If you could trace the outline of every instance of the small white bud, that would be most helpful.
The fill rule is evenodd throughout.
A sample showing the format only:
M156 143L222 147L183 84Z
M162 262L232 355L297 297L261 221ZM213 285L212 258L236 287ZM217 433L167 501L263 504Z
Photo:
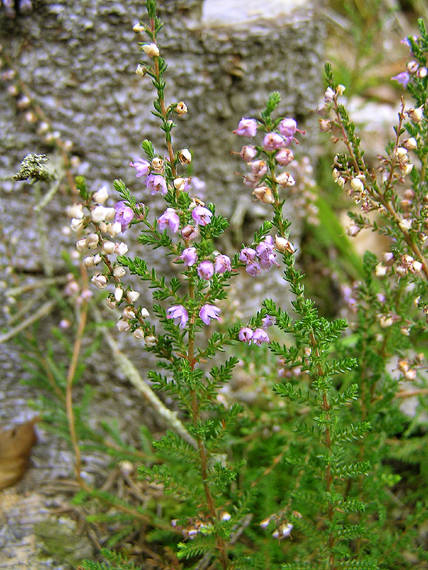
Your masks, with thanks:
M133 333L134 337L140 340L144 340L145 334L144 336L144 332L142 328L136 328Z
M135 313L132 307L131 306L127 306L123 311L123 317L126 319L134 319L135 317Z
M96 206L91 212L91 218L93 222L97 223L104 222L106 219L106 210L108 209L103 206Z
M156 345L157 341L156 337L152 336L150 336L145 338L145 342L147 347L151 347L155 345Z
M183 191L186 185L186 179L182 178L176 178L173 183L176 190Z
M79 203L76 203L72 205L67 207L66 210L67 215L72 218L82 219L83 217L83 205Z
M140 311L140 317L143 318L147 318L149 317L149 313L147 309L146 308L142 308Z
M92 233L88 235L86 240L87 246L90 249L96 249L98 245L99 241L99 237L98 234L94 233Z
M385 266L381 263L380 263L378 264L377 264L375 269L375 273L377 277L382 277L386 275L387 271L387 267Z
M293 177L290 173L286 172L282 173L276 177L276 182L282 186L293 186L295 185L295 181Z
M107 283L107 279L105 275L98 273L93 276L91 280L94 285L99 288L101 289L106 287Z
M72 218L70 225L72 231L77 232L81 231L83 228L83 219L76 218Z
M105 203L109 196L107 186L102 186L98 191L94 193L92 197L94 201L102 205L103 204Z
M416 138L412 137L408 138L410 139L406 139L403 143L403 146L408 150L413 150L417 148L417 142Z
M259 523L259 526L263 528L266 528L269 524L271 520L271 517L267 517Z
M119 255L124 255L126 254L128 250L128 246L124 243L122 242L117 244L116 243L115 252Z
M120 233L121 233L122 230L120 222L114 222L114 223L109 225L107 233L112 237L114 237Z
M90 267L94 266L94 257L92 256L88 256L83 259L83 263L86 267Z
M116 266L113 271L113 274L115 278L119 279L125 276L126 272L125 268L121 266Z
M136 33L140 33L144 32L144 25L143 27L140 23L136 23L133 27L133 31Z
M336 89L337 94L341 96L345 91L346 87L344 85L340 84L339 84Z
M418 63L414 60L407 63L407 69L409 73L416 73L419 67Z
M129 331L130 327L130 325L128 321L121 319L117 322L116 326L120 333L121 332L125 332Z
M138 76L143 77L146 75L146 69L144 65L138 64L135 72Z
M390 316L382 315L379 320L381 328L386 328L392 325L393 323L394 322L392 317Z
M413 273L419 272L421 271L423 266L421 262L414 260L412 263L410 268Z
M137 291L131 290L126 293L126 297L129 303L133 304L139 297L140 295L141 294Z
M275 236L275 245L278 251L283 252L294 253L294 249L293 246L289 240L280 236Z
M273 204L275 200L271 189L267 186L261 186L256 188L255 188L252 194L254 196L259 200L264 203L269 204Z
M81 239L76 242L76 248L78 252L83 252L87 247L87 243L86 239Z
M420 79L424 79L427 75L427 68L423 66L424 67L419 68L417 75Z
M158 157L154 157L151 163L151 166L154 171L159 172L163 172L164 168L164 161L162 158Z
M360 178L359 178L356 177L351 180L351 186L353 190L357 192L361 192L364 191L364 186Z
M407 231L411 229L412 225L412 220L410 219L402 219L399 223L399 225L402 230Z
M115 250L116 245L114 242L110 241L106 241L103 243L102 250L103 252L108 255L113 253Z
M192 157L190 151L186 148L181 150L178 152L178 158L181 164L190 164L192 159Z
M95 266L96 265L101 262L102 259L100 254L98 253L94 256L93 261Z
M225 521L227 521L231 519L231 517L230 513L226 512L222 512L220 516L220 520Z
M120 287L116 287L114 292L114 296L117 303L119 303L121 300L123 296L123 289Z
M154 43L149 43L151 44L146 44L142 46L144 53L150 57L158 57L160 52L156 44Z
M415 122L417 123L421 122L423 115L423 105L417 108L412 108L407 111L408 116Z
M324 97L325 102L328 103L333 101L335 93L333 89L330 87L328 87L325 92Z
M178 115L182 115L186 114L188 110L186 104L182 101L181 101L176 105L175 110Z

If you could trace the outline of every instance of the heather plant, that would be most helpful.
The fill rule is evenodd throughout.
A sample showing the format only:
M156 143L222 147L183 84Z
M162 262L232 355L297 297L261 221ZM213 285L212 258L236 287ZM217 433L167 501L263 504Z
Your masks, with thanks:
M147 0L147 21L135 26L146 60L137 67L137 74L154 85L154 111L164 135L165 149L157 149L149 139L142 142L142 155L130 163L146 194L141 203L120 179L113 182L119 200L111 207L108 187L91 192L83 178L75 180L81 198L67 209L81 260L80 277L85 292L88 280L103 293L107 304L117 314L116 327L121 334L132 335L157 363L147 374L151 387L173 401L173 413L146 387L147 398L172 429L155 442L143 435L144 454L124 443L112 424L103 423L104 434L112 435L116 445L109 445L85 420L86 408L73 402L72 385L85 370L78 366L80 346L89 310L96 302L87 295L79 301L77 341L72 348L65 342L72 365L57 370L60 398L66 412L61 418L75 453L75 475L82 489L76 500L99 508L90 521L111 526L112 534L102 555L105 562L82 562L84 568L143 568L149 559L164 568L404 568L427 561L417 532L424 520L425 462L422 451L427 439L420 413L426 391L423 365L426 334L426 183L427 127L425 115L427 34L421 21L419 38L407 38L413 60L398 78L416 102L412 108L403 99L394 138L376 167L367 166L358 135L341 99L345 87L336 84L328 65L321 129L344 147L335 157L332 176L359 208L352 213L351 237L366 227L389 237L390 249L380 261L370 252L364 256L361 281L342 285L348 320L325 318L304 291L305 277L296 264L297 246L290 241L290 223L283 215L283 206L295 184L295 177L286 168L295 165L295 146L305 134L293 118L278 116L279 94L273 92L260 116L240 118L235 133L245 143L238 152L246 170L243 182L266 209L266 219L250 241L232 255L222 249L222 237L229 224L213 204L200 200L187 170L192 161L191 150L174 148L174 117L187 113L186 103L166 101L166 65L158 39L162 26L153 0ZM138 477L153 491L144 508L89 485L82 476L82 452L95 446L114 457L132 489L132 466L138 462ZM240 323L226 313L228 292L242 272L256 279L283 268L284 296L291 297L291 311L270 299L261 299L256 313ZM130 227L138 227L141 246L162 252L177 267L176 275L163 275L141 256L129 256L125 239ZM134 554L128 542L143 529L151 550L148 556ZM399 403L410 396L420 399L413 419L401 412ZM138 375L107 334L112 353L132 376ZM150 288L153 300L151 307L140 306L141 288ZM234 393L233 382L246 378L247 394ZM150 204L151 195L163 204L160 215ZM46 389L44 370L36 367L38 381ZM50 383L50 405L53 419L55 391ZM129 557L120 544L127 537ZM402 465L416 466L407 475Z

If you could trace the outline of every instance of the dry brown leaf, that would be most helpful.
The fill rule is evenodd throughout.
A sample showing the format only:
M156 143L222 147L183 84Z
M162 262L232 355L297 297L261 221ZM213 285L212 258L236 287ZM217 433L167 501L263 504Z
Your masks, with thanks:
M33 445L37 442L37 437L34 425L40 418L35 418L22 424L17 425L10 429L0 431L0 489L3 489L14 484L22 478L27 468Z

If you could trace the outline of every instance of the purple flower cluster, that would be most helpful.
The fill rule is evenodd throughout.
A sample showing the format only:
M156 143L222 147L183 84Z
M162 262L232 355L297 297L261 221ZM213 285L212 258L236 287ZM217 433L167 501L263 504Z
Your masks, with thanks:
M167 319L173 319L176 325L178 325L182 329L186 327L189 318L188 313L186 309L183 305L176 305L170 307L167 311ZM209 325L211 320L218 320L220 317L221 310L214 305L210 304L206 304L201 307L199 312L199 316L204 323L204 324Z
M246 264L246 272L253 277L259 274L263 270L269 270L274 265L278 266L279 265L276 259L276 255L274 249L274 241L272 236L267 236L264 241L260 242L255 249L247 247L242 249L239 257L240 261Z
M253 331L250 327L244 327L240 329L238 336L240 341L244 342L248 344L255 344L259 345L270 342L269 336L266 331L262 328L257 328Z
M198 265L197 272L201 279L207 280L211 279L214 273L221 274L231 270L231 260L227 255L219 254L215 257L214 263L208 260L203 261ZM196 247L190 247L183 250L182 254L179 257L183 262L186 267L190 267L194 265L198 259Z

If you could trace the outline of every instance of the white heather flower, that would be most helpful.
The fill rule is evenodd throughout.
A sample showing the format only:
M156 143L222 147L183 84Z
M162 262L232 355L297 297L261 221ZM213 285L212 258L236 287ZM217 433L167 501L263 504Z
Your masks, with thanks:
M359 178L356 177L351 180L351 186L354 191L360 192L364 191L364 186L360 178Z
M126 297L129 303L133 303L139 298L140 294L138 291L131 290L126 293Z
M115 309L116 307L116 303L112 297L107 297L105 301L105 304L111 309Z
M138 76L143 77L146 75L146 69L143 65L139 64L138 64L135 72Z
M328 87L325 92L324 97L325 102L328 103L333 101L335 93L333 89L330 87Z
M108 190L107 186L103 185L98 191L94 193L92 197L94 201L101 205L105 203L109 197Z
M416 138L412 137L409 137L411 138L405 140L403 144L404 147L408 150L413 150L417 148L417 142Z
M119 279L125 276L126 272L125 268L121 266L116 266L113 271L113 274L115 278Z
M175 108L175 110L178 115L182 115L186 114L188 109L187 108L186 104L182 101L181 101L179 102L178 102Z
M407 175L411 172L413 168L413 164L409 163L410 164L406 164L403 170L403 174L406 176Z
M185 188L187 184L187 180L183 178L175 178L173 184L174 184L174 188L180 191L183 191Z
M93 222L98 223L106 221L107 212L107 208L103 206L96 206L91 212L91 218Z
M339 95L343 95L343 92L344 94L346 88L345 87L344 85L340 84L339 84L336 89L337 94Z
M126 319L134 319L135 317L135 313L132 307L130 306L128 306L124 308L123 313L123 317Z
M129 331L130 327L130 325L128 321L121 319L116 324L118 330L121 332L125 332Z
M181 164L190 164L192 159L192 157L190 151L186 148L181 150L178 152L178 157Z
M280 236L275 236L275 245L278 251L283 252L294 253L294 249L292 243L288 240L287 239Z
M417 75L420 79L424 79L427 75L428 72L426 67L422 67L418 69Z
M98 245L99 241L99 237L98 234L94 233L92 233L87 236L86 241L87 247L90 249L96 249Z
M227 521L231 519L231 517L230 513L226 512L222 512L220 516L220 520L225 521Z
M151 163L151 166L154 171L159 172L163 172L164 168L164 160L160 157L154 157Z
M140 340L144 340L145 334L144 336L144 332L142 328L138 328L134 330L133 335L136 338Z
M407 231L411 229L412 225L412 220L410 219L402 219L399 223L399 225L402 230Z
M83 219L76 218L72 218L70 226L73 232L78 232L83 229Z
M412 272L419 272L422 270L422 266L423 267L421 262L414 260L412 263L410 268Z
M378 264L377 264L375 269L375 273L377 277L382 277L386 275L387 271L387 267L385 266L381 263L380 263Z
M123 296L124 291L123 290L121 287L116 287L114 293L114 297L117 303L118 301L118 304L121 300Z
M124 255L126 254L128 250L128 246L124 243L122 242L117 244L116 245L115 250L118 255Z
M421 122L423 115L423 110L424 112L423 105L421 106L416 108L412 108L407 111L408 116L415 122L417 123Z
M293 177L290 173L286 172L283 172L276 177L276 182L282 186L293 186L295 185L295 181Z
M83 218L83 205L80 203L76 203L66 208L66 212L69 217L74 218L80 219Z
M252 194L254 196L259 200L265 203L269 204L273 204L275 200L274 199L272 191L268 186L262 186L255 188Z
M397 147L394 154L399 161L406 160L408 156L408 152L406 148L402 147Z
M382 315L379 320L380 325L382 328L386 328L392 325L394 321L392 317L388 315Z
M147 347L151 347L155 345L156 345L157 340L156 337L152 336L150 336L145 338L145 342Z
M408 72L414 74L412 73L416 73L419 67L419 63L413 60L409 62L408 62L406 67L407 67Z
M90 267L94 266L94 257L92 256L88 256L83 259L83 263L86 267Z
M122 231L122 227L120 222L114 222L113 224L109 224L108 228L106 233L107 233L112 237L114 237L118 235Z
M91 280L94 285L101 289L106 287L107 283L107 279L105 275L98 273L93 276Z
M78 252L83 252L87 247L87 243L86 239L81 239L76 242L76 248Z
M102 259L100 254L98 252L93 258L94 265L96 265L101 262Z
M132 28L135 33L140 33L144 32L144 26L143 26L139 23L135 23L137 24L134 24L133 28Z
M146 308L142 308L140 311L140 317L143 318L147 318L149 317L149 313L147 309Z
M151 44L146 44L142 46L144 53L150 57L158 57L160 52L158 46L154 43L149 43Z
M113 253L115 250L116 245L114 242L110 241L104 241L102 248L102 251L106 254L108 255Z

